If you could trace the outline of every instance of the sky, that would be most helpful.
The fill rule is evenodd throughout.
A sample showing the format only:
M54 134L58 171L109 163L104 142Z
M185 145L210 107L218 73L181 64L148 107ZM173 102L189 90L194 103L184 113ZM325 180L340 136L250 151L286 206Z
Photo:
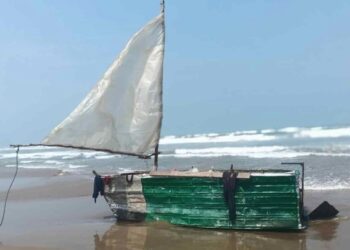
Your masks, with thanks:
M179 135L256 129L279 128L291 126L307 127L314 126L341 126L350 124L350 14L350 1L304 0L166 0L166 44L164 78L164 115L162 135ZM125 45L129 38L147 22L159 13L159 0L113 0L95 1L3 0L0 9L0 147L13 143L38 143L75 108L99 79Z

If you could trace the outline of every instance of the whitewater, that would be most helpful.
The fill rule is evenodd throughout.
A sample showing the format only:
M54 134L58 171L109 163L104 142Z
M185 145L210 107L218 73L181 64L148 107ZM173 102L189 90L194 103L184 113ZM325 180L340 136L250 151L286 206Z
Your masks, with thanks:
M163 136L160 141L160 169L172 169L183 170L195 167L202 170L215 169L228 169L232 163L235 169L268 169L285 168L280 162L305 162L306 167L305 178L306 189L313 190L350 189L350 126L341 126L337 127L289 127L277 129L268 128L259 130L237 131L226 133L213 133L178 136ZM93 169L103 173L113 173L130 170L151 169L153 161L99 152L47 147L30 147L21 149L19 157L21 168L45 169L50 168L80 174L90 174ZM0 148L0 168L11 168L15 166L15 148Z

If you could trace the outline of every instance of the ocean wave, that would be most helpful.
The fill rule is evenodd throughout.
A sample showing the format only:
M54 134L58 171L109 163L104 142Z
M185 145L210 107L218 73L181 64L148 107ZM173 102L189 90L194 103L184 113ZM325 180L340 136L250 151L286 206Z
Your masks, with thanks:
M296 138L335 138L346 137L350 137L350 127L334 128L314 127L312 128L307 128L299 130L294 136Z
M265 134L271 134L276 133L276 130L274 129L262 129L260 132L260 133Z
M94 159L108 159L119 158L122 156L118 155L98 155L94 157L96 158Z
M235 156L254 158L292 158L308 156L318 156L341 157L350 157L350 153L328 152L318 152L294 150L293 148L282 146L255 146L251 147L215 147L196 149L187 149L183 148L175 150L174 154L170 154L160 155L163 157L168 157L170 156L180 158L201 157L205 157L207 158L212 157Z
M30 164L35 162L36 161L28 160L22 160L21 159L20 164Z
M350 137L350 127L339 127L335 128L321 127L313 127L309 128L303 127L287 127L279 129L266 129L258 130L238 131L230 133L222 134L214 133L202 134L198 134L182 136L165 136L160 139L160 144L164 145L171 144L217 143L236 142L264 142L280 140L285 139L296 139L294 140L305 138L315 139L320 138L333 138Z
M44 162L44 164L59 165L65 164L63 162L52 160L48 160ZM21 161L21 163L24 163L24 161Z
M45 151L27 152L23 152L19 154L19 158L22 160L23 159L44 159L59 158L64 159L83 158L94 158L94 157L107 155L109 154L101 152L93 151L72 151L64 150L60 151L54 150L56 151ZM16 157L16 153L3 153L5 154L0 154L0 159L7 159L14 158Z
M309 155L309 152L298 152L294 151L287 147L281 146L259 146L254 147L215 147L199 149L175 149L175 157L183 158L196 157L212 157L233 156L240 156L254 158L291 158Z
M350 189L350 183L349 181L341 180L336 179L327 181L328 180L320 182L322 181L316 179L310 180L306 179L305 182L305 189L308 190L322 191L331 190L343 190Z
M8 147L2 147L4 148L0 148L0 152L2 152L13 151L13 153L16 149Z
M285 133L295 133L303 129L304 128L294 127L284 127L286 128L279 129L278 132Z
M87 165L82 165L68 164L69 169L70 169L85 168L89 166Z
M27 146L29 147L25 146L27 147L21 147L20 146L21 150L25 151L36 150L43 150L48 149L48 147L42 146ZM0 151L11 151L15 152L16 151L16 147L11 147L11 146L9 147L4 147L0 148ZM49 147L52 148L56 148L57 150L57 147Z
M215 136L207 134L190 136L184 136L180 137L172 136L167 136L160 139L160 144L183 144L204 143L212 143L235 142L239 142L268 141L272 141L278 138L273 135L260 134L248 133L245 134L240 132L236 132L234 133L219 135L215 134Z
M23 164L18 166L21 168L30 169L60 169L56 166L57 167L51 167L48 165L30 164ZM16 165L12 164L8 164L6 165L5 166L5 167L10 168L16 167Z
M28 152L24 153L24 152L19 154L19 158L22 159L46 159L58 157L64 157L68 156L73 157L79 156L81 154L80 152L64 151L46 151L42 152L38 151L40 152L26 153ZM7 153L9 154L4 154L0 155L0 159L5 159L14 158L16 157L16 153Z
M73 169L84 168L88 167L88 165L78 164L67 164L59 162L55 163L53 162L49 162L48 164L47 160L44 164L20 164L19 167L25 169L53 169L64 170ZM6 164L5 167L10 168L16 167L16 165L14 164Z

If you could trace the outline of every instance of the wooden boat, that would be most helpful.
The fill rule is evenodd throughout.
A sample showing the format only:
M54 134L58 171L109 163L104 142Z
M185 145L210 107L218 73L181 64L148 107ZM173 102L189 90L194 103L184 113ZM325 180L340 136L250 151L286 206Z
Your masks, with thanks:
M153 221L166 221L177 225L207 228L264 230L299 230L304 228L302 208L302 190L299 186L299 172L284 170L267 170L263 171L238 171L235 196L236 214L234 221L230 220L228 205L224 199L223 190L223 180L221 171L198 172L186 171L160 171L145 173L132 172L106 177L105 198L116 218L121 220L140 221L144 220Z
M65 147L89 150L95 150L144 158L154 157L154 171L137 171L105 177L105 197L112 211L119 220L156 220L167 221L177 225L209 228L271 230L296 230L304 228L302 212L303 208L302 181L298 171L275 170L265 171L247 171L229 170L234 177L235 186L225 191L232 192L224 200L223 171L197 172L193 171L158 171L158 148L162 119L162 95L163 67L165 36L164 4L163 0L160 14L132 36L125 48L105 73L103 77L73 112L48 135L40 145Z

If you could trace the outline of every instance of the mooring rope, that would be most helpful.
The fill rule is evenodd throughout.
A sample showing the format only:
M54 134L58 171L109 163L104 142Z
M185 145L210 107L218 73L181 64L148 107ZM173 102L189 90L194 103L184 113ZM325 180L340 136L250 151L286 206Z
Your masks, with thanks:
M9 195L10 191L15 180L17 176L19 164L19 154L20 146L17 146L16 155L16 168L15 173L12 180L10 185L7 191L3 208L2 218L0 223L0 227L3 224L6 212L6 208Z

